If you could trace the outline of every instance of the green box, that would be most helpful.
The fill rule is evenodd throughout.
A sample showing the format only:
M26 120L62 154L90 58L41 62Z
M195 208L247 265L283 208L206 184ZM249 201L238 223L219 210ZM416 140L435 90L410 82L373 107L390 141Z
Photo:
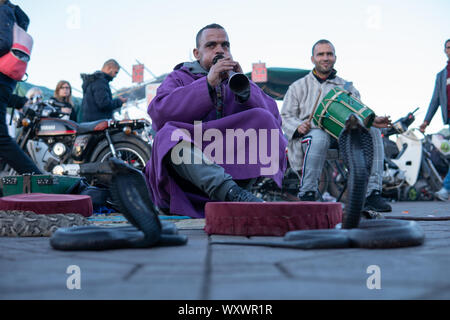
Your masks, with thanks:
M69 189L79 183L82 178L76 177L49 175L23 175L19 176L7 176L0 179L3 190L3 196L8 196L17 194L34 193L59 194L66 194Z

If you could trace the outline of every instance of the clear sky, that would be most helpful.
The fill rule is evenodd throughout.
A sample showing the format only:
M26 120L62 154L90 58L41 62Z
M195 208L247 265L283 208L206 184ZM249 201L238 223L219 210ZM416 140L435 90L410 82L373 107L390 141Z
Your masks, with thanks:
M103 62L114 57L129 73L137 59L157 75L169 72L180 62L191 60L197 31L209 23L219 23L227 29L234 59L240 62L245 72L251 71L252 63L262 61L269 67L283 67L311 69L311 48L315 41L324 38L334 42L338 59L335 66L340 76L352 82L360 92L363 101L379 115L388 114L394 120L416 107L420 107L414 126L419 126L423 119L432 95L436 74L445 67L447 59L444 53L444 41L450 37L450 0L343 0L339 1L327 0L318 1L304 0L230 0L224 1L208 0L132 0L128 1L108 0L11 0L25 10L31 19L29 33L34 37L35 45L28 71L29 82L53 88L61 78L70 81L74 88L81 90L80 73L91 73L101 68ZM122 71L111 85L117 89L131 85L131 78ZM428 133L440 130L443 125L439 110L433 120ZM150 75L145 73L146 79L151 79Z

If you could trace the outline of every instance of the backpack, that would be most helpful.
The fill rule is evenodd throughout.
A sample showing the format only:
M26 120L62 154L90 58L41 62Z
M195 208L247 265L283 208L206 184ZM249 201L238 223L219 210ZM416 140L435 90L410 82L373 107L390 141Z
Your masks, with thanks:
M4 55L0 57L0 72L12 79L17 81L21 81L26 72L28 62L29 62L33 44L33 40L31 36L23 29L16 23L14 23L13 30L13 44L9 52Z

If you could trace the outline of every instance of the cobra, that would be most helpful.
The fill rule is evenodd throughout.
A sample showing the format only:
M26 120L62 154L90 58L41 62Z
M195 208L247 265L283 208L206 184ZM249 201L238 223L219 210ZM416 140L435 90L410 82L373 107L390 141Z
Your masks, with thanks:
M159 246L183 245L187 243L187 236L179 235L174 223L161 223L156 210L150 198L145 179L142 172L113 157L109 162L113 176L111 188L112 198L119 207L120 211L131 224L131 226L113 227L88 226L59 229L50 237L50 244L54 249L67 251L80 250L103 250L127 248L147 248Z

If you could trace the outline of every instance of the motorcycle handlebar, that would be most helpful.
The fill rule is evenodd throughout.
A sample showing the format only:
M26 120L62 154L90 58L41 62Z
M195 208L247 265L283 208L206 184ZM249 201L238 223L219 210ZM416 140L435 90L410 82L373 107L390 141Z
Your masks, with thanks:
M53 99L49 99L51 100L47 101L48 104L55 107L62 108L66 107L67 106L63 103L57 101Z
M27 105L23 107L22 112L23 116L33 117L37 115L46 117L50 116L51 117L55 117L67 115L71 115L70 114L62 112L61 109L66 107L66 105L53 99L49 99L51 100L39 101L27 106Z
M400 119L393 123L392 127L388 129L385 133L385 136L390 136L396 134L400 134L406 132L411 124L415 121L415 118L414 113L415 113L419 110L418 106L414 111L410 112L404 117L400 118Z

